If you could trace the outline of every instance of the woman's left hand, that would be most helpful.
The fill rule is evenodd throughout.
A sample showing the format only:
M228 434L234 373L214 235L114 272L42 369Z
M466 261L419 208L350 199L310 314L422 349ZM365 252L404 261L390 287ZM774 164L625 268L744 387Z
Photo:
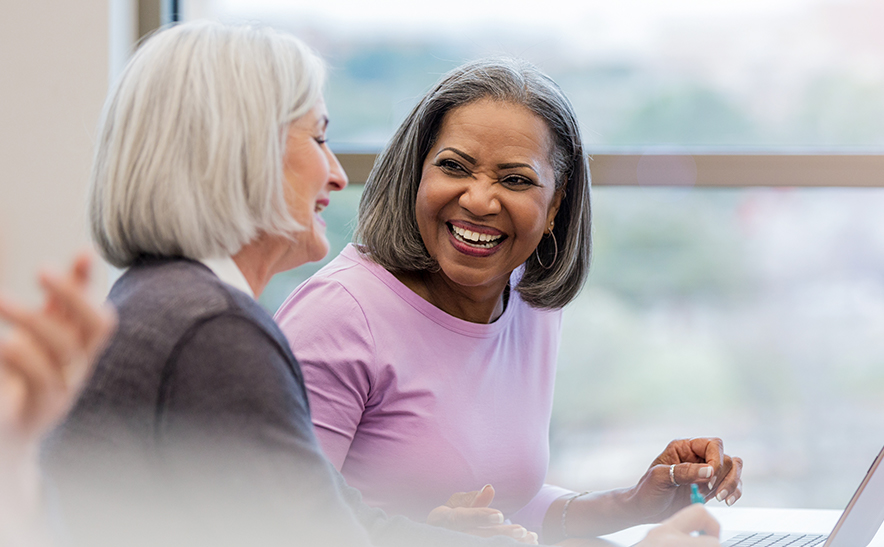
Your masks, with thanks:
M657 522L674 514L680 509L690 504L690 485L696 482L706 501L714 498L731 505L742 496L741 472L743 463L741 459L725 454L722 440L717 438L674 439L652 463L648 470L631 491L630 498L635 514L647 522Z

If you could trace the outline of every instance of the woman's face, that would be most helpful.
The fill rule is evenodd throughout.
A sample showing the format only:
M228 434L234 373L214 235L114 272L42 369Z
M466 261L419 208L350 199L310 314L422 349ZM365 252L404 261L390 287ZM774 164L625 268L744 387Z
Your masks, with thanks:
M293 267L307 262L320 260L328 253L329 245L325 234L326 225L320 214L329 203L331 192L341 190L346 187L348 180L339 162L326 144L326 130L328 123L328 116L324 101L320 99L311 111L289 124L283 160L283 171L286 184L285 193L289 214L306 229L296 233L293 248Z
M553 140L546 123L522 105L483 99L450 111L445 117L436 142L425 159L416 204L417 221L422 239L430 255L438 261L443 275L457 284L466 287L488 287L502 292L512 271L528 259L555 216L561 200L561 193L555 190L555 174L551 162Z

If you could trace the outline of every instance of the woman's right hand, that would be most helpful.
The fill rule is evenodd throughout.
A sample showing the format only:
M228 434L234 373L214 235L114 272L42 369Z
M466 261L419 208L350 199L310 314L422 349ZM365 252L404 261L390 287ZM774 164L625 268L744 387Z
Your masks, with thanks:
M705 509L701 504L694 504L681 510L649 531L645 539L638 543L635 547L720 547L719 539L720 529L719 524ZM702 532L703 535L692 536L691 532Z
M36 446L42 436L64 416L88 376L95 358L115 328L116 316L112 308L95 304L88 295L90 257L85 253L75 260L69 272L63 275L42 274L38 279L47 299L41 309L30 309L0 297L0 319L13 327L0 341L0 445L7 459L21 457Z
M428 515L427 523L433 525L450 529L465 533L482 537L488 537L499 535L510 537L522 543L535 545L539 542L537 534L528 531L520 525L504 524L504 515L499 511L489 507L495 495L492 485L486 485L479 491L453 493L445 505L437 507Z

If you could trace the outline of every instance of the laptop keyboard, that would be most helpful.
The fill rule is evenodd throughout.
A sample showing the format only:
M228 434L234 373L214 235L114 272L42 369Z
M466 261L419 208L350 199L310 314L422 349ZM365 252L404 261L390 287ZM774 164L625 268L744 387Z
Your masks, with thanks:
M808 534L785 534L763 533L744 533L733 537L726 542L722 544L722 547L809 547L822 545L827 539L828 535Z

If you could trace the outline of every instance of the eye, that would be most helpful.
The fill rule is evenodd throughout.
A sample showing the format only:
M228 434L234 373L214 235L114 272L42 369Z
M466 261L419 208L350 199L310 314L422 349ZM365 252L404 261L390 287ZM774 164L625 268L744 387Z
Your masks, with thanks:
M319 145L323 145L327 142L327 138L323 135L324 136L320 136L314 137L314 139Z
M444 171L450 174L464 176L468 174L468 171L461 164L456 161L452 159L446 158L437 161L435 165Z
M532 186L536 186L535 182L529 178L521 175L516 175L512 174L514 175L509 175L503 178L501 181L505 186L515 189L526 189Z

